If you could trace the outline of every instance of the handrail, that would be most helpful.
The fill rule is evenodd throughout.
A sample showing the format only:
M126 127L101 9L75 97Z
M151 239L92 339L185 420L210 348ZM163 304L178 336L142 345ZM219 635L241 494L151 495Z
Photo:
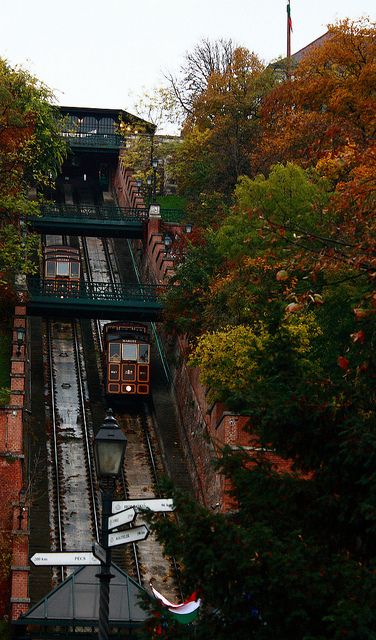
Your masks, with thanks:
M68 139L71 145L97 147L111 147L120 148L124 138L120 134L112 133L102 133L80 132L71 132L67 131L62 133L62 137Z
M30 276L27 280L28 290L32 300L33 296L47 296L48 298L63 299L79 299L121 301L137 301L145 303L162 303L161 299L167 288L167 285L131 284L100 282L93 282L65 280L48 280L35 276Z
M41 208L42 215L45 217L72 218L85 218L93 220L104 219L109 220L140 221L146 221L148 218L148 209L144 208L130 208L120 207L116 205L89 205L83 204L79 205L59 204L53 204L43 205Z

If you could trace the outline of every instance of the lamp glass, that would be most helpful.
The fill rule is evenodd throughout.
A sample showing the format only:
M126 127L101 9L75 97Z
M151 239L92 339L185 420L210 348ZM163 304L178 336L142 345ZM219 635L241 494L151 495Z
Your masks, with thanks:
M127 441L125 436L119 427L112 415L108 415L104 423L97 434L94 440L97 471L99 477L115 477L119 475L123 462Z
M97 469L99 477L114 477L118 476L120 472L125 450L124 442L114 441L107 441L103 440L96 442L97 460Z
M25 335L26 332L24 327L18 327L17 330L17 341L19 345L22 345L24 341Z
M158 159L154 158L152 161L152 167L155 169L157 169L158 165Z

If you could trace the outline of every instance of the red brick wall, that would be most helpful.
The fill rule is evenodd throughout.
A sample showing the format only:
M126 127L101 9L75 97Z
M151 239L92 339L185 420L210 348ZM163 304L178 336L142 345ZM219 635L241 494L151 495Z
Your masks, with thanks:
M26 406L27 344L27 332L24 345L17 345L17 327L23 327L27 331L26 307L20 303L15 309L13 326L10 386L11 390L9 406L0 409L0 480L5 507L4 511L7 515L3 518L2 529L9 532L11 560L10 574L9 579L4 582L7 592L0 615L10 615L10 620L15 620L29 608L28 587L28 510L26 506L20 505L18 497L21 487L25 487L23 443L24 436L23 421ZM22 512L22 518L19 517Z

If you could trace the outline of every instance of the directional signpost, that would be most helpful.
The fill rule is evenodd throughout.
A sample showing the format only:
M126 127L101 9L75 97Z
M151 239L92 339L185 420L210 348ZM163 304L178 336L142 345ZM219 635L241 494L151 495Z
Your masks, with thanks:
M106 551L98 542L94 542L92 546L92 552L86 551L36 553L30 559L33 564L37 566L73 566L100 565L106 563ZM158 499L152 498L150 499L138 499L123 501L112 501L112 512L114 515L108 517L108 530L113 529L122 525L131 523L134 519L137 512L144 509L149 509L155 512L170 512L174 510L173 500L165 498ZM146 525L140 525L127 530L108 534L108 547L141 541L147 538L149 531Z
M128 508L123 511L119 511L116 515L110 516L108 519L108 529L112 529L119 526L132 522L134 520L136 513L134 508Z
M139 511L143 509L149 509L155 512L170 512L174 510L173 500L164 498L158 499L151 498L153 499L138 499L123 501L112 501L112 513L117 513L132 507Z
M75 551L77 552L67 552L45 553L35 553L30 559L35 566L72 566L95 565L100 565L100 560L94 556L92 552L87 552L85 551L81 552Z
M149 533L149 531L145 524L122 532L113 533L108 535L108 546L111 547L127 543L136 542L146 539Z

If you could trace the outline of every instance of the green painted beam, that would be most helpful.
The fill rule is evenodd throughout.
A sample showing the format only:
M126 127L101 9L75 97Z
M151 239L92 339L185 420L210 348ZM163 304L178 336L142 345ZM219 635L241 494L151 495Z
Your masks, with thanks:
M29 299L27 303L28 312L30 315L64 317L123 319L153 321L160 319L163 309L162 296L167 287L141 284L113 284L97 282L91 283L81 282L79 288L72 290L72 283L65 281L61 284L54 281L48 281L35 277L29 277L28 282Z

